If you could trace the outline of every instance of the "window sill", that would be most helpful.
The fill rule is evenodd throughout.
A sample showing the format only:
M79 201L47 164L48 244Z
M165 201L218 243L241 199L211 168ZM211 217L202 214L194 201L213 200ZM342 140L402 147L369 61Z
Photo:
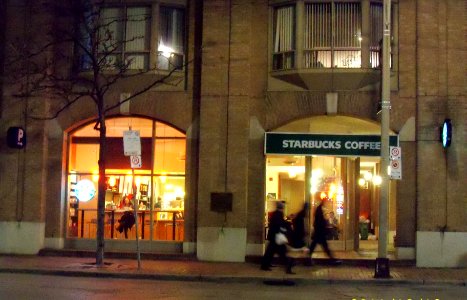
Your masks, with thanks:
M312 69L296 69L271 71L270 75L275 78L309 90L329 91L330 90L355 90L370 86L373 86L380 81L381 73L379 69L343 68L336 68L332 69L328 68L316 68Z

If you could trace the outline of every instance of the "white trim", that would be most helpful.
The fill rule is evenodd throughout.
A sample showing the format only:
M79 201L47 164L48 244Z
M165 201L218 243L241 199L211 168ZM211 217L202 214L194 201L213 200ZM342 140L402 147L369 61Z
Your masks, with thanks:
M35 222L0 222L0 253L15 254L37 254L44 247L45 223Z
M248 243L246 246L246 255L249 256L262 256L264 252L265 248L265 244L254 244Z
M246 237L247 233L246 228L207 227L199 227L197 235L197 259L204 261L215 261L238 262L244 262L246 254Z
M65 240L64 238L45 238L44 244L45 248L56 249L62 249L64 248Z
M413 247L396 247L395 250L395 254L397 258L397 259L402 260L415 259L415 248Z
M186 254L192 254L196 252L196 243L192 242L183 242L183 253Z
M417 267L467 267L467 232L425 232L417 231L416 256L416 263Z

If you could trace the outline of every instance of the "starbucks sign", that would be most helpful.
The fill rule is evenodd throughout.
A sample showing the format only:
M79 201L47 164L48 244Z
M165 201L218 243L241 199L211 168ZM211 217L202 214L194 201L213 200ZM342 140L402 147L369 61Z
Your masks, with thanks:
M381 137L378 135L329 135L311 134L289 133L282 133L270 132L265 134L265 154L303 155L322 155L345 156L380 156L381 144ZM390 146L398 146L398 136L390 136Z

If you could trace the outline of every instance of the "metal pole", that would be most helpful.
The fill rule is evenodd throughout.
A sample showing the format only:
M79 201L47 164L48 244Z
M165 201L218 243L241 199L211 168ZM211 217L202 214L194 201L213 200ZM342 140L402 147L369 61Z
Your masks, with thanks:
M379 207L379 228L378 251L378 256L375 267L375 277L380 278L386 278L390 277L389 268L389 259L387 258L388 224L389 183L390 179L388 175L389 157L389 114L391 106L390 103L390 44L391 34L390 30L391 26L391 0L384 0L383 7L383 36L382 89L382 105L381 128L381 169L380 174L382 178L382 182L380 191L381 193Z
M136 244L137 255L138 269L139 271L141 268L141 264L140 251L139 242L138 221L138 200L136 197L135 178L134 168L132 168L132 186L133 202L134 208L135 224Z

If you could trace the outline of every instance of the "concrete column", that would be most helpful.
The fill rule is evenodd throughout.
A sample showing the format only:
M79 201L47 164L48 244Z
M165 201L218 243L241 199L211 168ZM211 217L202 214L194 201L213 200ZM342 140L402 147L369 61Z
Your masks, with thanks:
M204 3L203 38L204 52L203 52L200 127L198 214L197 254L199 259L221 261L244 261L246 253L246 230L247 216L246 212L247 198L249 118L248 102L249 48L250 38L248 22L250 14L249 1L212 1ZM223 213L211 211L211 192L227 192L233 195L232 211Z

